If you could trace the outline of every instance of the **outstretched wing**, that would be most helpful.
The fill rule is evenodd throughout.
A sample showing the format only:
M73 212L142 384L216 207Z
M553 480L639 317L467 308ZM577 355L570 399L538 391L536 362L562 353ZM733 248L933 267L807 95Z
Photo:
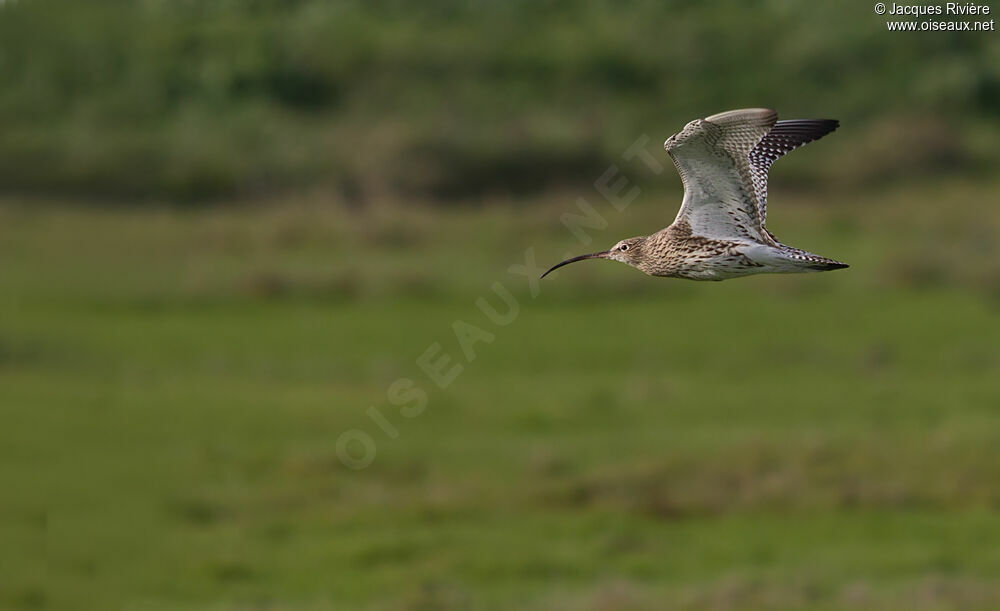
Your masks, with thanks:
M722 239L745 239L771 244L771 239L765 235L749 154L768 133L777 122L777 112L767 109L745 109L722 113L689 123L682 131L668 139L664 145L680 174L685 190L683 203L675 221L674 226L687 226L694 235Z
M750 150L749 157L753 185L758 206L758 213L762 226L766 223L767 203L767 185L769 168L778 158L803 145L818 139L835 130L839 125L839 121L826 119L807 119L803 120L779 120L770 131Z

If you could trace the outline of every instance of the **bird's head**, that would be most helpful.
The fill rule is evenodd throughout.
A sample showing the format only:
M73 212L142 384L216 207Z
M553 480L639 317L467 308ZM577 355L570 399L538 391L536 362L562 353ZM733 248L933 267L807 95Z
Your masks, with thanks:
M556 269L574 262L589 259L609 259L625 263L633 267L639 267L641 261L646 240L645 235L621 240L609 250L582 255L568 259L552 267L542 275L542 279Z

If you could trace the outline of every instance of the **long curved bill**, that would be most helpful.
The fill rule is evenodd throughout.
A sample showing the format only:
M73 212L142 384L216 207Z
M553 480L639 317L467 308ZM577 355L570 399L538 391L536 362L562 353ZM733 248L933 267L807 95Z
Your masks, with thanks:
M602 251L599 252L582 255L571 258L559 263L552 267L541 276L541 279L553 271L568 264L583 260L590 259L604 258L605 259L609 258L610 251Z

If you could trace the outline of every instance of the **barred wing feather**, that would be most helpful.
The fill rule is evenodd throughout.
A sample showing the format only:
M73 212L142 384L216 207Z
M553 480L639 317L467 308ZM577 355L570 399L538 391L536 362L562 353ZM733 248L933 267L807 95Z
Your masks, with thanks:
M675 227L689 228L692 234L716 239L743 240L770 243L765 233L749 154L765 137L777 121L777 112L767 109L746 109L722 113L689 123L683 130L666 141L665 148L670 155L681 177L685 191L683 203L674 223Z

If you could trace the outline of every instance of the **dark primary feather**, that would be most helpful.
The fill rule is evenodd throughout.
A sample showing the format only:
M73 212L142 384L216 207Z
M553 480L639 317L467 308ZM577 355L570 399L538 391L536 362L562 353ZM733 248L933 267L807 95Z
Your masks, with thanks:
M753 148L749 154L753 185L758 205L759 216L762 224L766 223L767 201L767 180L769 168L775 161L789 152L803 145L818 139L835 130L839 125L839 121L828 119L779 120L760 142Z

